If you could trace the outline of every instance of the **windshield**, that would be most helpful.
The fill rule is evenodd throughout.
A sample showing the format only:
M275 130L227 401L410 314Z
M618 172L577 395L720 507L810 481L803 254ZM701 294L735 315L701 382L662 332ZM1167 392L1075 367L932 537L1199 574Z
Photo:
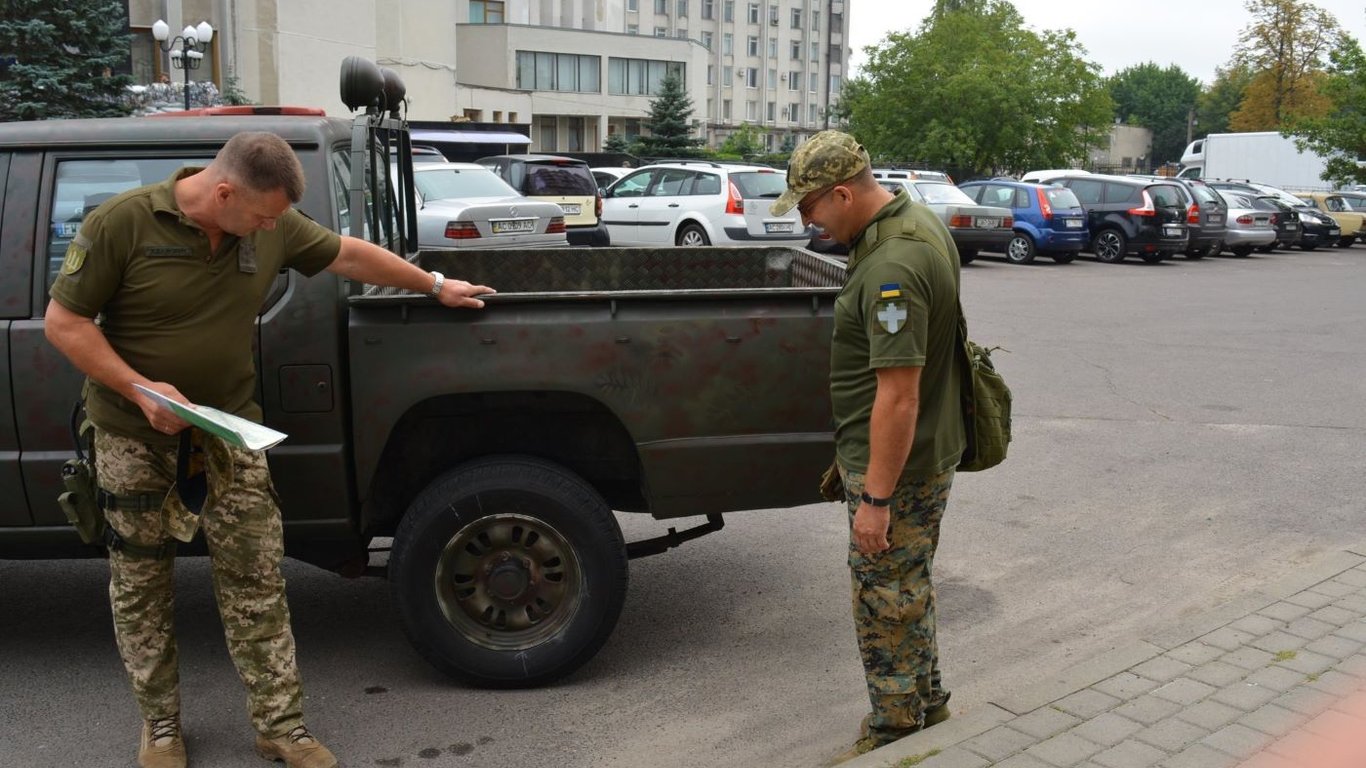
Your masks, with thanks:
M1078 208L1082 207L1080 202L1072 190L1062 187L1050 187L1045 190L1045 194L1049 202L1052 207L1061 209L1070 208Z
M522 185L529 195L540 196L597 196L597 186L586 166L569 164L526 163L527 176Z
M518 193L489 169L441 168L439 169L418 169L415 175L415 185L423 200L446 200L485 197L519 197Z
M916 182L915 186L925 199L926 204L957 204L976 205L977 203L955 186L946 183L928 182Z
M736 186L743 199L778 198L786 188L786 180L784 175L774 172L747 171L730 173L730 179Z

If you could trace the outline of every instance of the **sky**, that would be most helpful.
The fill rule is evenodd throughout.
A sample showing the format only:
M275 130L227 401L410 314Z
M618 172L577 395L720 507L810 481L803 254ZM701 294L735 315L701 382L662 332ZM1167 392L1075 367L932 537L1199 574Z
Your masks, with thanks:
M1036 30L1072 28L1086 51L1083 58L1100 64L1105 77L1128 67L1151 61L1163 67L1175 64L1196 79L1208 85L1215 78L1215 68L1228 63L1240 33L1250 22L1242 0L1019 0L1011 0L1029 27ZM880 42L890 32L915 32L934 4L933 0L850 0L850 70L857 75L865 58L863 48ZM1313 4L1332 13L1349 34L1366 44L1366 4L1359 0L1312 0Z

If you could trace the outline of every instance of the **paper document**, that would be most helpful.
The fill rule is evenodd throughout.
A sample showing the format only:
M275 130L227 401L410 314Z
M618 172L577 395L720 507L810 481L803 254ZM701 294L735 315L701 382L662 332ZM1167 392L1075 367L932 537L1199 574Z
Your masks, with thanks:
M185 405L141 385L135 384L135 388L150 397L163 407L169 409L182 419L218 437L235 446L254 451L266 450L280 443L286 438L286 434L237 416L203 405Z

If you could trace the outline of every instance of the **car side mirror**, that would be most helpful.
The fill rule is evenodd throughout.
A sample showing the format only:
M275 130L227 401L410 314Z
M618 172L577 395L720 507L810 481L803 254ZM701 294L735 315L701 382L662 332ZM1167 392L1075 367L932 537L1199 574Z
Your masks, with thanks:
M608 197L605 187L597 187L597 193L599 197L604 197L604 198Z

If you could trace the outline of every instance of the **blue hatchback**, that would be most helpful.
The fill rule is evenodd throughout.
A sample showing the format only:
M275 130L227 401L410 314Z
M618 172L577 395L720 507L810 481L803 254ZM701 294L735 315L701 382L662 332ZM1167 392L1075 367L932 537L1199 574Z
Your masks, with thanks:
M1066 187L1004 180L971 181L958 186L979 204L998 206L1012 209L1014 216L1013 236L1006 248L1006 259L1012 263L1027 264L1033 261L1037 253L1048 255L1057 263L1069 263L1089 242L1086 212L1073 192Z

